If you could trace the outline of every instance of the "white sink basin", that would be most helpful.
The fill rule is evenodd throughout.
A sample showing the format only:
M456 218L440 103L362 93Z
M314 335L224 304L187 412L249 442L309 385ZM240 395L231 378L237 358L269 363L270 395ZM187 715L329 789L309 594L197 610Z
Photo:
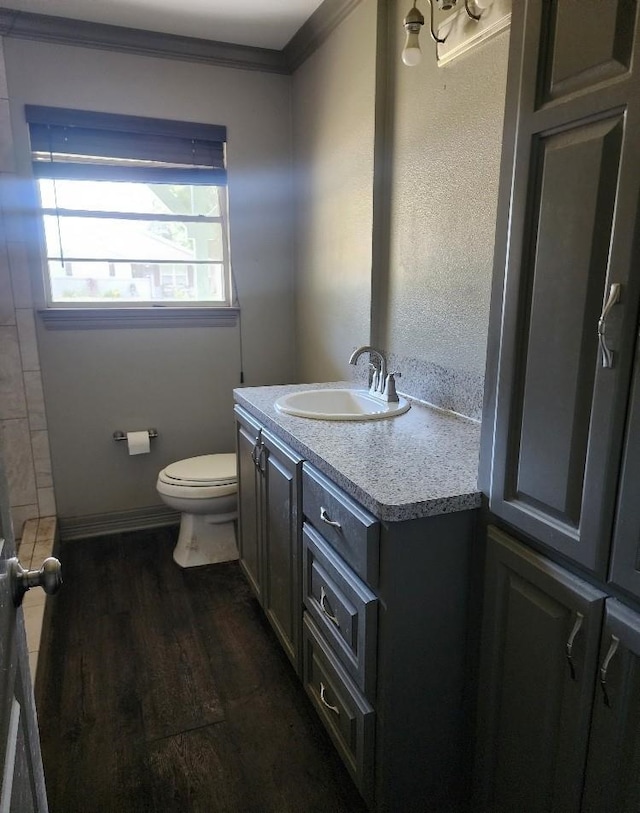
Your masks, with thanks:
M351 420L377 420L402 414L410 408L409 402L400 396L399 402L386 403L371 396L367 390L339 389L319 389L294 392L276 399L275 405L278 410L286 414L313 419L346 421Z

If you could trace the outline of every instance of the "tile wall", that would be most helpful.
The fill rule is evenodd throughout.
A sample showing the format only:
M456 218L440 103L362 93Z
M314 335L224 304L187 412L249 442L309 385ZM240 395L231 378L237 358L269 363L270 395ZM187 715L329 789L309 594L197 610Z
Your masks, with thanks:
M22 567L29 570L39 570L44 560L53 554L56 532L56 517L45 517L38 519L30 519L24 525L22 538L18 550L18 554ZM23 598L22 606L26 632L29 657L29 663L32 681L35 682L42 632L45 607L47 596L41 588L37 587L28 591Z
M34 311L30 281L28 246L22 223L16 212L16 204L20 197L20 180L15 171L9 103L2 46L0 38L0 438L9 486L9 494L16 538L20 538L25 521L32 518L55 516L56 510L52 478L50 453L34 318Z

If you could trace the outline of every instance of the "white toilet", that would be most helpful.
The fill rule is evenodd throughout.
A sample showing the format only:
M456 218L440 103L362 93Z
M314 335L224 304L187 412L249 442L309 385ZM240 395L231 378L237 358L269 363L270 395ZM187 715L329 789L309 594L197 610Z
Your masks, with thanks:
M159 473L156 487L159 495L165 504L182 513L178 541L172 557L182 567L193 567L238 559L235 525L237 514L237 466L235 453L196 456L172 463Z

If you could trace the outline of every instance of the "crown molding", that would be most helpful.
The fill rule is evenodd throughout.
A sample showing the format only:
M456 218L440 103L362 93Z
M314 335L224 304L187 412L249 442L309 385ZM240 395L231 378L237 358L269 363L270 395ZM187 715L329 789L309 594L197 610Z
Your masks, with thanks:
M177 35L13 10L0 7L0 36L20 39L91 48L233 68L290 75L319 47L350 12L359 4L362 0L325 0L282 50L258 48Z
M283 50L285 61L291 73L301 66L320 46L329 36L333 31L351 12L362 0L325 0L292 38Z
M0 8L0 36L91 48L234 68L284 74L291 73L283 51L230 44L215 41L78 20Z

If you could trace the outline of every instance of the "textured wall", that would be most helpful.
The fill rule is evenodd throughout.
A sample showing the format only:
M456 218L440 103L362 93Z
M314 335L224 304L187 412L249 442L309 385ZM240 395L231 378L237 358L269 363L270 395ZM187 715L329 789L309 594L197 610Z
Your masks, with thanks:
M391 52L397 56L389 61L391 95L389 151L392 157L390 200L390 256L388 278L382 281L376 328L381 342L405 375L400 388L444 406L478 416L481 404L486 345L508 47L508 30L443 67L437 68L434 44L424 29L420 38L424 57L420 65L409 69L399 61L404 39L402 20L411 3L393 0L390 32Z
M11 214L17 181L2 41L0 40L0 233L3 237L0 241L0 428L1 444L9 487L9 497L15 533L19 538L26 519L55 515L56 511L52 480L48 433L43 394L39 355L36 340L31 289L28 271L27 246L20 222Z
M348 355L358 345L368 343L370 330L373 194L376 36L377 0L363 0L322 45L293 75L293 138L297 191L295 255L296 279L297 375L299 381L324 381L348 377Z
M231 256L241 299L246 384L283 383L293 376L293 283L292 279L290 77L86 49L6 39L5 52L17 161L24 176L30 172L23 109L25 103L226 124L228 131ZM59 514L63 518L137 509L159 503L154 486L158 470L170 461L193 454L233 450L232 387L239 383L238 332L236 328L185 328L49 331L37 324ZM161 436L149 456L128 457L124 448L110 439L114 430L140 429L156 425ZM33 311L25 311L33 324ZM40 269L31 268L36 280Z

